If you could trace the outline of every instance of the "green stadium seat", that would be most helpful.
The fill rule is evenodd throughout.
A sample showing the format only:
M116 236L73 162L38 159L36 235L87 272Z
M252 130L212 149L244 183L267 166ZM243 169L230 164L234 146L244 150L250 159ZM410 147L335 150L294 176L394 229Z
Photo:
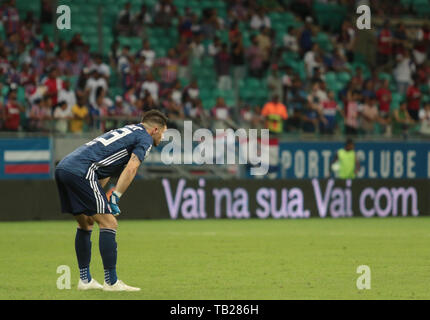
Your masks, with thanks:
M337 72L337 77L338 81L343 82L341 83L346 83L350 81L351 79L351 75L347 72L339 72L338 74Z

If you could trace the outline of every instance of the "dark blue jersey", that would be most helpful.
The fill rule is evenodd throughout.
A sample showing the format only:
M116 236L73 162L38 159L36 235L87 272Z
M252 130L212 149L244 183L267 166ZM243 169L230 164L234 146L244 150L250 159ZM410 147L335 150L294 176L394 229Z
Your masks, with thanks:
M139 159L142 162L152 147L153 142L152 138L141 124L136 125L128 125L122 128L112 130L100 136L80 147L68 155L58 164L57 168L61 168L81 177L91 180L103 179L121 171L128 162L133 152Z

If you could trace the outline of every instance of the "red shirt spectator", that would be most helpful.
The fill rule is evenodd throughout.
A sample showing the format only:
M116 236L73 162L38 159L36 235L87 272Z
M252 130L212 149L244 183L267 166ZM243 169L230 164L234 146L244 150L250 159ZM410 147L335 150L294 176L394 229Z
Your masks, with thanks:
M62 88L63 90L64 86L63 81L59 78L57 76L57 72L56 68L55 68L50 71L49 76L44 82L43 84L48 88L48 94L51 95L52 99L53 105L56 105L58 101L58 93Z
M407 98L408 102L407 106L408 110L418 110L420 109L421 95L420 89L414 84L412 84L407 90Z
M390 104L392 99L391 95L391 91L389 89L389 84L388 80L385 80L382 87L381 88L377 90L376 95L377 99L378 99L380 111L385 113L389 113L390 109Z
M392 34L389 28L384 28L380 33L378 37L378 50L381 54L386 55L391 55L392 51L392 42L391 44L392 38Z
M20 123L20 113L21 109L19 105L16 101L15 99L9 99L9 100L5 106L5 121L4 126L6 130L11 131L18 131Z

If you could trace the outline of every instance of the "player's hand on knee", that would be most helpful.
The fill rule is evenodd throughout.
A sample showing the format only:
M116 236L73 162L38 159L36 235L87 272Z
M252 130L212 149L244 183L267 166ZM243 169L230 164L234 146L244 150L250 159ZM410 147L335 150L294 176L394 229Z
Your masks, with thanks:
M118 205L121 194L115 191L113 191L109 200L109 205L114 216L118 216L121 212Z

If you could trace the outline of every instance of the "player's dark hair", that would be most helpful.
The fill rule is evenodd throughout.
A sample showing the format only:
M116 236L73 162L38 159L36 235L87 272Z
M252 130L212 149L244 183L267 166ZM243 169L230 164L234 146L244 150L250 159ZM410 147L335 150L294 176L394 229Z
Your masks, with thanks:
M353 139L349 137L346 139L346 141L345 145L353 145L354 143Z
M161 127L167 126L168 118L161 112L157 110L150 110L145 113L144 114L141 121L143 123L154 124Z

